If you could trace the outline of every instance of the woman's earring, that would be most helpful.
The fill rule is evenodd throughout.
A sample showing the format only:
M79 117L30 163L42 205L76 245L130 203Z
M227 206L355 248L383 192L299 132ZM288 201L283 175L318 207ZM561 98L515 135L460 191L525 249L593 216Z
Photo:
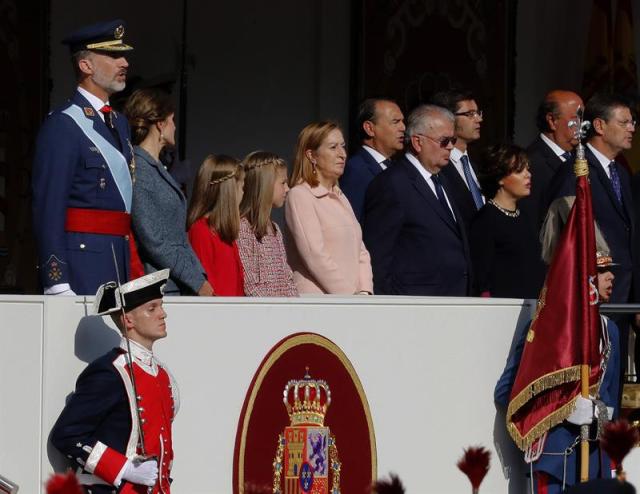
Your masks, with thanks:
M316 163L317 162L313 161L311 162L312 166L312 172L315 176L317 174Z

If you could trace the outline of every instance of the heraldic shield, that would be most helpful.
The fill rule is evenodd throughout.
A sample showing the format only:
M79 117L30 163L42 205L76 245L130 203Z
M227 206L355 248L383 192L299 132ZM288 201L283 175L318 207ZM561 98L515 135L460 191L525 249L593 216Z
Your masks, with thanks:
M311 379L308 368L302 380L291 380L285 385L283 401L289 415L290 423L279 436L276 454L273 464L273 494L340 494L340 464L336 442L328 427L323 426L326 412L331 403L331 393L326 381Z
M355 369L345 353L333 342L320 334L307 332L288 335L269 349L259 365L247 390L239 416L234 453L233 494L319 494L337 494L341 492L352 494L368 494L377 477L376 444L372 418L364 389Z

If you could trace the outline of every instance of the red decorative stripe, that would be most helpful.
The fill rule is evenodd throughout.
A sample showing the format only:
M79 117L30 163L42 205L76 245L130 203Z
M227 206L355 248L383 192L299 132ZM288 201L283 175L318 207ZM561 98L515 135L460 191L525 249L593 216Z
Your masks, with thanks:
M101 456L94 471L94 474L106 481L112 484L114 483L117 477L127 460L126 456L111 448L108 446Z

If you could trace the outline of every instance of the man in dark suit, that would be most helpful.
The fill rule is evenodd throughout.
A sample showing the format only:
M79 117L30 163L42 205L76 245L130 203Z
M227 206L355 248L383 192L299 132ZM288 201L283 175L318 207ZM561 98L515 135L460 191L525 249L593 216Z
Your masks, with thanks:
M109 96L125 88L128 64L124 54L133 49L123 42L124 26L123 21L115 20L86 27L67 37L63 42L69 46L78 83L77 90L69 101L46 118L37 138L32 180L34 233L36 238L40 279L45 294L93 295L101 283L116 278L112 252L113 245L118 263L120 280L126 281L131 276L130 265L130 249L135 249L130 235L130 214L132 199L132 182L130 171L133 167L129 128L125 117L112 110L109 104Z
M635 123L628 104L623 98L608 94L596 94L587 102L584 118L592 123L585 152L588 161L594 216L611 251L612 256L618 264L612 270L616 278L610 302L615 303L625 303L639 299L637 294L632 290L633 272L637 262L637 256L633 250L635 235L634 212L630 176L626 169L616 162L616 158L623 150L631 148L635 127ZM628 347L629 316L624 315L613 318L620 328L622 362L626 362ZM557 182L561 184L556 197L575 195L575 175L568 167L561 172L565 178Z
M467 231L475 214L484 204L485 200L481 192L478 179L468 153L468 145L480 138L480 130L483 119L482 113L479 109L472 91L455 89L438 93L432 98L432 104L446 108L455 115L455 133L457 140L449 158L449 165L443 168L442 172L450 184L450 191L454 201L459 209Z
M358 134L362 144L352 156L347 160L344 172L340 180L340 188L347 197L357 218L361 222L364 203L365 192L372 179L390 165L392 156L403 150L405 125L403 113L395 102L387 99L371 98L362 102L358 110L357 121Z
M372 181L366 193L364 219L364 241L371 255L374 280L374 290L376 294L463 296L468 294L470 283L470 265L467 239L460 212L451 198L449 184L440 172L448 163L450 152L456 140L454 132L454 115L446 109L431 105L424 105L415 109L409 116L405 140L406 154Z
M553 178L558 169L562 168L565 162L569 162L566 167L573 162L573 152L577 142L575 135L575 128L569 127L569 122L577 120L577 110L580 106L584 111L584 104L579 95L571 91L559 90L553 90L546 95L537 110L536 123L540 133L527 149L527 153L530 163L530 170L532 177L532 186L530 196L522 199L519 203L519 207L526 212L526 217L530 219L533 228L538 232L546 215L550 199L553 192L552 188Z

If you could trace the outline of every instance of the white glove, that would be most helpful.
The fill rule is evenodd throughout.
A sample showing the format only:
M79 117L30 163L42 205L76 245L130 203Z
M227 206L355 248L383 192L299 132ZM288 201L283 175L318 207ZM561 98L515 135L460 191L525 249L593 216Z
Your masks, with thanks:
M576 400L576 405L574 411L568 416L566 420L571 423L577 425L586 425L591 424L594 418L594 406L592 401L581 396L578 396Z
M156 460L149 460L141 462L128 460L123 474L122 479L134 484L139 484L149 486L154 486L158 477L158 468Z
M72 296L76 296L76 294L71 288L69 283L61 283L44 288L44 295L53 295Z
M76 293L72 290L71 289L55 294L58 296L76 296Z

